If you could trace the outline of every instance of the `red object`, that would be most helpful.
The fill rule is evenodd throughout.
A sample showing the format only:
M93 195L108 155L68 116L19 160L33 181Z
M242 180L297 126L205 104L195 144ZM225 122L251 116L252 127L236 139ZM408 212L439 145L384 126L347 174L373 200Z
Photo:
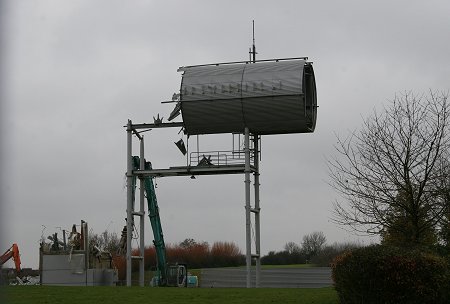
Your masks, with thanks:
M4 254L0 256L0 265L2 265L8 261L9 259L13 258L15 265L15 267L18 274L21 270L20 266L21 264L19 251L18 246L15 242Z

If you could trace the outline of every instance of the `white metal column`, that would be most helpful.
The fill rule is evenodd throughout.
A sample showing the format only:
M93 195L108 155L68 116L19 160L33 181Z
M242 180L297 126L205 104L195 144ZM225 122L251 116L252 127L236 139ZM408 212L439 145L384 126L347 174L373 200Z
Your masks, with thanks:
M131 120L128 120L127 129L127 240L126 263L126 280L127 286L131 286L131 250L132 228L133 208L132 203L132 180L133 176L132 171L132 124Z
M135 208L133 198L133 178L132 145L133 130L140 141L140 168L141 170L145 169L144 152L144 138L136 132L133 128L131 120L128 120L127 129L127 240L126 263L126 282L127 286L131 286L132 259L139 259L139 285L144 287L144 221L145 210L144 208L145 198L144 191L145 187L143 178L140 178L140 209L137 213L134 209ZM131 245L133 226L134 220L134 216L140 216L140 231L139 256L132 256L132 243Z
M252 259L251 252L251 219L250 215L251 211L250 200L250 172L251 174L250 165L250 151L249 142L250 144L249 135L249 130L246 126L245 131L244 145L245 161L245 168L244 173L245 171L245 202L246 224L246 287L249 288L251 287L251 257Z
M254 176L254 201L255 199L254 205L254 209L252 210L255 214L255 242L256 242L255 246L256 252L255 256L256 262L256 283L255 285L257 288L260 287L261 272L261 263L260 234L260 197L259 193L260 189L259 176L260 176L259 169L259 136L254 134L254 165L255 169Z
M144 238L144 219L145 211L144 206L145 204L144 199L145 201L144 189L145 187L144 182L145 184L144 178L140 178L140 210L139 214L140 218L140 239L139 262L139 284L142 288L144 285L144 245L145 247ZM140 138L140 170L145 170L144 147L144 139L142 135Z

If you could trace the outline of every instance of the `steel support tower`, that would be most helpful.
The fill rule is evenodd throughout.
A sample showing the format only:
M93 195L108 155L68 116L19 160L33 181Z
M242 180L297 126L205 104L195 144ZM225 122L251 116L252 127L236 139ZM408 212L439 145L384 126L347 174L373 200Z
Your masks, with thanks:
M228 164L205 166L192 166L174 167L163 169L157 169L145 170L144 163L144 138L138 130L143 129L149 130L158 128L179 127L183 125L181 123L134 124L129 119L126 127L127 133L127 233L126 272L126 285L131 287L131 265L133 259L139 259L139 285L144 287L144 239L145 231L144 218L145 214L144 205L144 193L143 178L148 177L188 176L203 175L238 174L245 174L245 196L246 240L246 288L260 287L261 274L260 223L260 200L259 190L260 188L259 177L260 136L253 134L251 140L248 128L245 128L244 137L244 148L245 160L243 164ZM132 255L132 234L135 216L139 217L140 228L139 239L139 253L136 257ZM140 170L133 170L132 161L133 152L132 148L133 134L140 140ZM139 211L135 210L133 195L133 178L137 176L140 180L140 198ZM251 227L252 223L251 216L253 212L254 216L255 242L255 252L252 253ZM254 205L252 208L251 199L251 176L252 172L254 177ZM256 263L254 284L252 284L251 271L253 258ZM252 140L253 148L249 145Z

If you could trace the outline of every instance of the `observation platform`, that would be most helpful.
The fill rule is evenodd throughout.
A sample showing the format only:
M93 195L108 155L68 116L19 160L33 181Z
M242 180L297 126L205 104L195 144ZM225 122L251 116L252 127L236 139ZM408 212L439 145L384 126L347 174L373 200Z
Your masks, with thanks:
M205 175L234 174L241 174L245 173L245 164L244 151L205 151L201 152L190 152L189 165L185 166L176 166L166 169L134 170L133 174L144 177L188 176ZM250 165L249 172L252 173L256 172L256 168L253 164L253 150L250 156Z
M158 177L181 176L213 175L234 174L241 174L245 173L245 150L234 150L232 151L200 151L190 152L187 161L187 166L178 166L162 169L138 170L133 170L133 175L136 175L140 177ZM179 122L165 123L160 122L156 123L132 124L131 129L136 136L141 140L142 138L137 130L140 129L147 129L146 131L150 130L154 128L183 127L183 123ZM253 173L257 172L257 168L254 165L254 149L250 146L250 165L249 172Z

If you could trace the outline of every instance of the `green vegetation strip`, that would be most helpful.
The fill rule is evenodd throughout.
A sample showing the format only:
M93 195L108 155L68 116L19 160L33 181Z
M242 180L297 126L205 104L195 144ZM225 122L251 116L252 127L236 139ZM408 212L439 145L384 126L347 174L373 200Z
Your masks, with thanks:
M47 286L7 286L0 288L1 294L6 296L7 303L16 304L41 303L64 304L75 303L79 304L100 303L112 304L117 303L137 304L148 303L157 303L161 304L168 303L212 303L216 304L225 303L256 303L260 304L269 303L316 303L320 304L339 303L337 294L333 288L305 289L262 289L216 288L198 288L194 289L172 288L128 287L69 287Z

